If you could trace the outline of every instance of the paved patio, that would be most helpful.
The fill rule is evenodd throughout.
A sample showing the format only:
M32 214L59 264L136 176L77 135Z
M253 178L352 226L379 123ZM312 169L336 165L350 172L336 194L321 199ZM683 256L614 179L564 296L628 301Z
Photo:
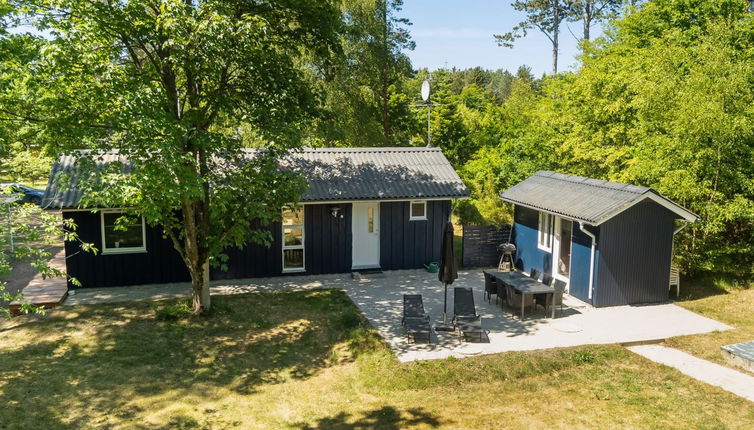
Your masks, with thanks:
M212 283L212 294L221 295L266 291L323 288L339 288L345 290L387 342L401 361L435 359L512 351L530 350L591 344L650 342L671 337L730 329L726 325L686 310L671 303L653 305L594 308L566 295L564 312L555 319L546 319L542 310L534 314L528 314L525 321L519 321L517 311L502 310L493 299L491 304L483 299L483 278L481 270L459 271L459 279L448 288L448 318L452 317L453 302L452 288L456 286L469 286L473 288L477 310L482 317L486 335L481 343L462 342L457 334L445 332L433 333L432 344L416 344L408 342L400 324L402 312L402 293L417 293L423 295L424 304L434 323L442 320L443 304L443 288L435 276L419 269L387 272L353 281L349 274L281 277L231 281L216 281ZM66 300L65 305L140 300L186 296L191 292L188 283L80 290Z

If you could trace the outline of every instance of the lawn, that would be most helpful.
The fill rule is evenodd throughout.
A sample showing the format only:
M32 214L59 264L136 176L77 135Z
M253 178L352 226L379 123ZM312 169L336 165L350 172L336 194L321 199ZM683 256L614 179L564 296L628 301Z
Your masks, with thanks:
M667 341L668 345L688 352L698 357L727 365L720 352L720 346L754 340L754 286L750 284L746 285L718 279L706 278L681 283L681 298L675 303L685 308L734 327L732 330L672 338ZM742 370L736 366L735 370Z
M588 347L400 364L379 340L344 293L336 290L313 290L214 298L214 315L168 321L158 320L152 303L94 305L56 310L44 317L26 316L0 325L0 428L297 428L301 429L558 427L565 428L752 428L754 405L720 389L699 383L669 368L657 365L616 346Z

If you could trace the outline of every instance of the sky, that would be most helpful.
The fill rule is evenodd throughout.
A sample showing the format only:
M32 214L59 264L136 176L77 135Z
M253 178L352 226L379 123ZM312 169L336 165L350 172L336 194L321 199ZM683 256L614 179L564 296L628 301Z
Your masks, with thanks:
M426 67L432 69L447 67L468 68L478 66L488 69L504 68L513 72L522 64L530 66L535 76L551 72L551 42L537 30L532 30L525 38L517 40L513 49L497 46L492 34L501 34L509 31L525 16L510 6L511 0L405 0L403 9L398 15L407 18L414 24L409 28L417 49L407 52L415 69ZM567 23L570 30L564 25L561 30L559 64L560 72L576 67L577 41L570 31L577 35L580 33L580 23ZM600 29L594 28L591 35L597 36Z

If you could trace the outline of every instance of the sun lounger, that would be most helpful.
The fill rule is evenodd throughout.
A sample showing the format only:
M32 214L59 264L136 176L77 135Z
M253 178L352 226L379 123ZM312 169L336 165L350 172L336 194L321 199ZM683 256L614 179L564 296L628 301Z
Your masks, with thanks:
M470 335L478 336L481 342L483 338L483 331L480 317L476 313L473 296L473 292L471 288L456 287L454 290L454 316L453 321L455 328L459 331L466 337Z

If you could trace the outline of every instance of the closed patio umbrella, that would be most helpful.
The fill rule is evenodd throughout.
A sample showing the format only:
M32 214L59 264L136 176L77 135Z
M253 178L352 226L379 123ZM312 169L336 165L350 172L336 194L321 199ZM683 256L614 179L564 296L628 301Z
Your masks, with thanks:
M444 309L443 320L444 324L447 324L447 285L453 283L458 277L456 263L454 253L454 245L453 241L454 237L454 231L452 223L448 220L443 234L443 238L441 246L441 259L439 267L438 278L444 285Z

